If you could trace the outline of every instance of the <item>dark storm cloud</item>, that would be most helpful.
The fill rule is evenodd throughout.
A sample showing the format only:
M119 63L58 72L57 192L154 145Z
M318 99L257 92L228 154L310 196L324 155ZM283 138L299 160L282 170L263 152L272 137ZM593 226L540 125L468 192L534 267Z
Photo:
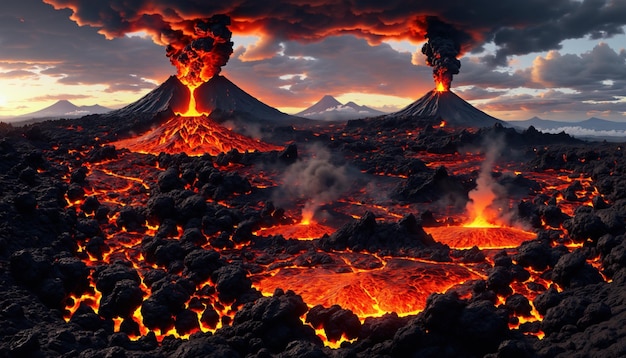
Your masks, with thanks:
M90 27L80 27L67 19L71 14L70 10L56 11L39 0L23 0L21 1L1 1L0 6L0 69L5 73L4 78L12 74L13 80L19 75L28 76L30 72L38 76L39 72L58 77L58 82L64 84L105 85L110 92L122 87L134 91L154 87L154 83L146 82L144 78L154 78L165 79L172 69L163 53L163 48L156 45L149 39L123 37L112 41L107 40ZM15 72L11 71L20 69L27 72Z
M490 87L490 88L505 89L524 87L529 85L529 79L530 75L529 70L518 70L512 73L505 71L494 71L491 67L474 57L466 57L462 59L463 69L459 76L455 77L455 86L474 86L483 88Z
M471 36L462 46L464 51L480 48L487 41L495 41L498 50L488 60L493 64L505 64L507 57L558 48L563 40L588 36L595 38L607 37L623 33L622 27L626 24L626 2L610 0L524 0L424 1L419 3L396 0L380 1L355 1L313 0L309 1L287 0L268 2L253 0L212 1L180 0L156 0L148 2L141 0L94 1L90 0L43 0L59 8L71 8L74 13L72 18L80 24L94 26L109 37L120 37L125 33L143 29L151 31L156 43L167 44L167 34L174 29L184 27L188 21L217 14L227 14L234 20L231 29L235 32L261 35L266 37L260 52L264 49L275 49L277 43L287 40L310 42L336 35L349 34L365 38L373 44L385 39L408 39L418 42L424 41L425 29L423 19L427 16L436 16Z
M469 101L473 100L492 99L499 96L504 95L508 92L505 90L487 90L483 88L474 86L474 87L466 89L455 89L455 93L460 96L464 99Z
M545 57L539 57L535 60L532 75L533 80L547 87L565 87L582 90L592 90L601 88L605 90L621 90L622 94L626 93L626 51L623 49L618 53L606 44L601 43L588 52L579 55L573 54L561 54L555 51L551 52ZM614 84L608 87L602 82L609 80Z
M626 23L626 2L611 0L585 0L583 1L558 1L545 3L563 4L562 8L558 7L552 16L544 22L537 22L529 21L524 27L504 27L495 31L493 39L498 49L497 53L491 60L497 64L505 64L507 56L518 55L561 48L560 44L563 40L579 38L587 36L593 39L607 38L615 35L624 33L623 27ZM544 12L544 8L538 7L535 12L540 16Z

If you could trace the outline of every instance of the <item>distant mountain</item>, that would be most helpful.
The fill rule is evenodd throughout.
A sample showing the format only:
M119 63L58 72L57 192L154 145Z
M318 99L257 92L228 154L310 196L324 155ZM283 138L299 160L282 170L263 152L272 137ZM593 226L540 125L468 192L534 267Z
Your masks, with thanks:
M99 105L83 106L77 106L67 100L60 100L52 105L41 110L34 112L18 116L13 119L14 123L18 124L27 122L30 123L37 122L38 120L43 120L65 118L76 118L94 114L100 114L109 112L111 109Z
M366 106L359 105L351 101L345 104L343 104L330 95L325 95L316 103L310 107L296 114L296 116L312 119L323 120L346 120L370 117L378 116L384 114L383 112L375 110Z
M489 115L473 106L451 91L438 91L432 90L405 108L397 112L384 116L390 118L401 118L432 121L434 123L444 121L448 124L460 126L477 127L486 127L491 126L496 123L502 123L502 121Z
M525 129L532 125L534 127L539 130L555 130L569 128L580 128L592 131L626 131L626 122L618 122L606 120L594 117L581 121L564 121L546 120L538 117L534 117L527 120L517 121L506 121L511 126Z
M194 97L196 101L196 109L201 112L206 113L214 120L221 121L242 119L247 120L276 121L294 118L293 117L263 103L240 88L223 76L215 76L197 87L194 93ZM171 76L169 79L137 101L109 114L116 116L130 116L140 114L156 114L170 110L175 113L186 112L189 106L190 93L188 88L175 76Z

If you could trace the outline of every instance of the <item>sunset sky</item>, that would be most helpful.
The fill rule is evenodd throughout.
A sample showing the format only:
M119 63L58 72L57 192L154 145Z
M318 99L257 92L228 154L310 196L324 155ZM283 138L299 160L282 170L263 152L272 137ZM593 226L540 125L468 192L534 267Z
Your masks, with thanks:
M225 13L233 17L234 52L221 72L241 88L266 103L288 113L296 113L329 93L343 102L352 101L389 112L406 106L434 87L431 70L420 50L425 40L419 22L424 16L433 15L467 33L470 39L463 47L460 73L454 77L451 90L489 114L505 120L531 118L582 120L592 116L626 122L626 0L512 0L440 1L426 5L410 5L409 1L349 1L313 0L304 5L295 0L264 2L248 0L235 0L208 6L209 1L177 1L10 0L0 2L0 117L5 118L39 110L63 98L79 105L97 104L117 109L136 100L177 72L165 54L166 34L182 20Z

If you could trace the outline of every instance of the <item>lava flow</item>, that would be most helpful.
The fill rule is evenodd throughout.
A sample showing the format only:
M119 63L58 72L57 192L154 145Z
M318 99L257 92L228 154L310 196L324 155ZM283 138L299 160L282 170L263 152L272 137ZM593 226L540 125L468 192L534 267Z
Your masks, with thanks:
M314 212L309 210L303 210L301 220L298 222L290 222L263 228L253 233L258 236L269 236L280 235L286 238L302 240L311 240L323 237L325 235L331 234L335 229L317 221L314 217Z
M240 152L245 152L277 150L281 147L250 138L230 130L214 121L205 115L190 117L177 116L172 117L160 126L140 136L114 142L112 145L141 153L149 153L157 155L162 152L173 154L184 152L190 155L199 155L208 154L215 155L233 150Z

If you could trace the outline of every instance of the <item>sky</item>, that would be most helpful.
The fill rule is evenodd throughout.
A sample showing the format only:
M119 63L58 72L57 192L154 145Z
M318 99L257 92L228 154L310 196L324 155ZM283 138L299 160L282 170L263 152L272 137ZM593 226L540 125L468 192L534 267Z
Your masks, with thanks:
M225 13L232 17L233 52L221 73L247 92L268 104L288 113L297 113L329 93L342 102L352 101L388 112L401 109L433 88L432 70L421 51L425 39L424 16L435 16L467 35L460 54L461 68L452 83L451 90L487 113L505 120L526 119L536 116L546 119L582 120L592 116L626 122L626 0L475 0L471 1L447 0L418 4L412 1L337 0L285 0L275 1L233 0L226 2L191 0L9 0L0 2L0 117L6 118L39 110L61 99L67 99L78 105L100 105L117 108L137 100L177 72L166 55L166 46L194 19Z

